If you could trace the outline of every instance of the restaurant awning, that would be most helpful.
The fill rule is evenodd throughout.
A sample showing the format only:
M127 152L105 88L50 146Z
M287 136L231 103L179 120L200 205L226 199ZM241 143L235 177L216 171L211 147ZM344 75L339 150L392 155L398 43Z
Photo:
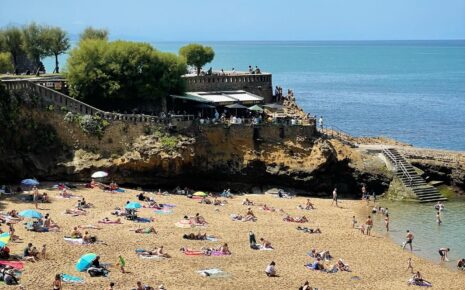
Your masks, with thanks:
M228 105L236 103L251 105L263 102L263 98L254 94L241 90L235 91L227 91L205 92L186 92L183 96L175 95L170 96L175 99L180 99L187 100L195 102L211 104L217 106L221 106Z

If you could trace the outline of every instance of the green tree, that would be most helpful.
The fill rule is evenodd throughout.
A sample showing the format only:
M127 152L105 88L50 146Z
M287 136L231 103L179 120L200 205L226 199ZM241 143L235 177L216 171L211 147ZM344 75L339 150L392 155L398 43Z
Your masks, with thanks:
M47 49L47 54L55 56L55 67L54 72L59 73L59 65L58 56L63 53L67 51L70 47L70 42L68 37L66 31L65 31L58 27L50 27L44 29L44 33L45 41Z
M0 34L2 45L1 49L10 53L13 61L14 70L16 70L17 64L17 59L18 55L22 53L22 41L23 43L21 31L18 27L10 26L0 32Z
M12 72L14 70L14 66L12 62L12 57L10 53L8 52L0 52L0 73Z
M49 46L47 41L46 32L45 28L35 23L32 23L27 26L23 28L22 32L23 40L23 48L28 56L34 63L37 67L37 75L40 68L41 63L41 59L49 54Z
M71 95L103 109L112 110L117 109L128 110L148 104L156 106L160 104L159 98L170 93L181 93L183 89L183 82L181 77L186 71L186 65L183 60L173 54L161 53L148 44L142 43L123 41L108 42L104 40L88 39L83 41L70 52L67 65L67 78L69 82Z
M108 30L104 29L96 29L92 27L87 27L80 35L80 41L82 41L88 39L93 39L108 40L108 36L109 34Z
M193 43L180 48L179 53L182 56L186 59L187 64L195 67L198 75L199 75L201 70L203 66L213 60L215 54L212 48L207 46L201 46L203 45Z

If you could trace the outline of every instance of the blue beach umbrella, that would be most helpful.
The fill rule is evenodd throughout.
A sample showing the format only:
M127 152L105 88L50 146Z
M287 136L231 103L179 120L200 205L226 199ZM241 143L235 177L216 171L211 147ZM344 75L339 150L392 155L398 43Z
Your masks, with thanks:
M4 248L8 243L10 240L10 234L8 233L4 233L0 234L0 248Z
M43 215L39 212L35 210L29 209L28 210L24 210L19 213L19 216L21 216L25 218L38 218L36 219L42 218Z
M75 267L78 271L82 272L88 269L97 256L95 253L87 253L80 257L80 258L76 264Z
M127 209L137 209L142 207L142 205L138 202L132 202L128 203L125 207Z
M35 186L39 185L39 182L35 179L25 179L21 181L21 185L26 186Z

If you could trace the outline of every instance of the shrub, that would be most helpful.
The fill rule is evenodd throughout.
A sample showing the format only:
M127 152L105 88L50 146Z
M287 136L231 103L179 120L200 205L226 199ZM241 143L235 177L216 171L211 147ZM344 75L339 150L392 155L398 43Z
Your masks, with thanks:
M85 115L79 118L79 125L82 130L86 133L90 135L98 136L99 137L103 136L104 131L109 124L110 123L106 120L98 116Z

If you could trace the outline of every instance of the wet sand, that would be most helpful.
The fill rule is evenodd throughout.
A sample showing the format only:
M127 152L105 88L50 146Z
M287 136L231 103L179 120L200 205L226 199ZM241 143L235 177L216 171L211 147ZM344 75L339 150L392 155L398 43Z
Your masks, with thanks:
M412 256L414 269L420 271L426 280L431 281L435 289L461 289L465 282L465 274L450 270L404 251L382 234L376 234L372 237L361 235L359 231L351 228L351 219L363 204L359 201L343 200L340 204L342 208L331 207L331 200L312 198L317 210L307 211L296 209L297 205L305 203L306 198L279 199L269 195L247 195L252 201L283 209L292 216L306 215L310 222L302 224L283 222L283 213L263 211L257 207L252 207L258 222L232 222L228 216L233 213L244 215L248 207L241 205L243 196L228 199L228 204L224 206L200 205L198 201L179 196L156 196L158 202L176 204L173 215L156 215L152 209L139 209L139 217L156 218L155 222L139 224L124 220L122 225L103 225L103 230L88 230L109 245L72 245L64 242L63 237L70 234L74 226L91 224L98 225L97 221L105 217L115 218L110 213L115 206L123 206L127 200L136 201L136 191L128 190L124 193L113 194L99 190L82 189L73 191L95 205L86 216L73 217L62 214L66 208L73 208L78 199L65 199L53 198L58 194L58 190L46 190L53 199L52 204L40 204L41 212L51 214L52 219L62 227L61 232L39 233L27 232L21 224L17 224L16 233L23 239L22 243L10 242L11 253L21 254L27 243L31 242L40 249L43 243L48 245L48 258L35 263L26 263L21 282L28 289L50 289L56 273L64 273L85 278L84 286L71 286L65 285L64 289L106 289L111 281L116 283L116 289L133 289L137 280L154 287L163 283L167 289L297 289L306 280L319 289L412 289L405 284L411 275L406 271L407 259ZM116 264L119 254L125 258L128 274L122 274L113 266L108 278L92 278L75 270L74 265L81 255L89 252L100 254L102 262ZM350 265L352 272L341 272L330 274L308 270L303 265L314 260L305 254L312 248L329 250L335 259L325 265L333 264L340 258ZM185 215L193 215L198 212L210 223L202 232L221 237L220 242L182 240L182 234L199 230L181 229L173 225ZM204 246L218 247L224 242L228 243L233 255L225 257L196 257L186 256L179 252L180 247L199 249ZM140 248L150 249L164 244L165 251L173 257L160 261L139 259L134 250ZM256 251L249 248L248 231L253 231L258 239L263 237L271 242L276 250L270 251ZM210 278L200 276L196 271L207 268L219 268L231 275L225 278ZM3 210L35 208L33 204L10 199L2 200ZM263 272L270 261L275 261L279 277L269 279ZM159 234L136 234L129 229L144 227L154 225ZM298 225L309 227L320 227L323 234L306 234L296 230ZM15 288L0 285L0 289L6 288L11 289ZM355 275L361 279L352 279Z

